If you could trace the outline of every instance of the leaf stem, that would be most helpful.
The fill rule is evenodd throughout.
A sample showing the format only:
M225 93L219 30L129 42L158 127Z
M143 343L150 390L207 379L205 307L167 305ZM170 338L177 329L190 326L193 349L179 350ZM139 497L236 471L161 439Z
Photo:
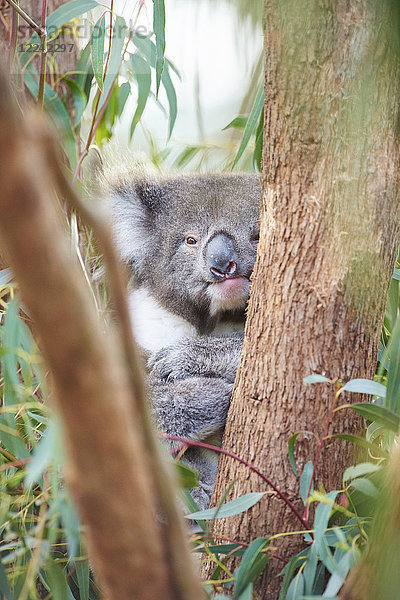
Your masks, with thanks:
M43 107L44 97L45 84L46 66L47 44L47 34L45 24L46 24L47 4L47 0L42 0L41 28L42 32L40 35L41 48L40 65L40 77L39 81L38 104L41 109Z
M316 470L316 466L319 460L322 449L322 447L327 435L328 429L334 413L337 400L344 388L339 388L336 392L332 403L330 409L328 417L324 427L323 433L320 439L319 443L313 463L313 467L307 494L304 511L303 515L304 519L308 520L309 514L309 506L308 499L310 496L313 482L315 475Z

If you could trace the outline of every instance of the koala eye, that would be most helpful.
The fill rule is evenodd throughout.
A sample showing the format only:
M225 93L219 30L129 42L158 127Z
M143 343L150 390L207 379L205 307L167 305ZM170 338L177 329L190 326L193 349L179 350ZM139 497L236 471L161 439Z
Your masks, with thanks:
M259 240L259 230L251 235L250 241L255 244L258 244Z
M195 236L191 235L189 236L187 236L185 240L185 243L190 246L194 246L197 245L199 240Z

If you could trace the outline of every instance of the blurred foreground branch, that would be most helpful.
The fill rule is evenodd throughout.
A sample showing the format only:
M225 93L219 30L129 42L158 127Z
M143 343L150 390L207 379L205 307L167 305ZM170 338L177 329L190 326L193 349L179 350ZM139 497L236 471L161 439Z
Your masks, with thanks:
M64 421L66 448L66 477L87 530L89 552L106 599L131 599L196 600L204 597L193 571L182 525L174 504L173 491L150 429L144 395L144 388L130 331L126 331L126 306L123 294L122 277L105 229L98 220L92 222L98 229L111 270L112 289L117 288L115 302L121 328L103 332L82 274L70 251L70 246L54 204L54 190L75 207L81 204L65 180L44 121L37 113L23 119L13 104L6 81L0 76L0 233L2 246L19 283L22 297L35 323L45 358L51 370L55 389L54 402ZM161 510L165 517L165 524L157 523L156 513ZM88 219L92 214L81 207Z

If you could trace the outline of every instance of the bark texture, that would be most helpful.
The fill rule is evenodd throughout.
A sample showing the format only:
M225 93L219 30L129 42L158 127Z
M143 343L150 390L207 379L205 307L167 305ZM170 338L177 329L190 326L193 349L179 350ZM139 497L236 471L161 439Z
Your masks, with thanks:
M303 511L299 495L299 486L288 461L288 441L295 432L302 432L296 443L295 459L300 471L306 460L313 460L318 441L324 430L335 389L328 385L304 385L303 378L312 373L323 373L330 378L373 377L386 299L398 243L399 195L399 14L394 2L367 0L288 0L265 0L266 93L260 241L247 322L244 350L222 446L251 462L263 472ZM213 501L218 503L229 482L236 480L231 496L264 489L268 494L250 511L216 523L215 534L245 541L303 528L285 504L244 466L223 455ZM353 447L344 441L326 441L316 471L315 485L323 484L327 490L337 489L344 469L352 461ZM328 432L358 432L361 420L348 409L335 414ZM258 591L261 598L277 599L281 580L275 576L283 566L272 563L268 577L264 576ZM302 535L277 540L278 553L288 558L301 548Z
M138 376L138 362L128 362L135 354L133 347L116 328L103 332L104 324L100 323L82 272L71 254L70 245L54 204L54 189L59 191L63 170L57 162L53 139L46 132L46 125L40 115L32 115L26 119L13 107L5 80L0 75L0 239L19 284L22 297L35 323L47 363L52 373L55 390L54 402L64 421L67 460L66 476L87 530L90 555L107 600L153 600L159 598L170 600L200 600L204 596L192 567L181 521L177 518L172 492L148 427L148 418L144 409L143 383ZM166 516L165 523L160 523L156 516L161 510ZM60 191L65 197L69 192L65 184Z

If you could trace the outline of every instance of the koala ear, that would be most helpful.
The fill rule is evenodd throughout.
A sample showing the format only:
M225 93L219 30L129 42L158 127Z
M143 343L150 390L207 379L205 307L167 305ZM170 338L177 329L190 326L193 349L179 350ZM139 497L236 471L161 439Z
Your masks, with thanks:
M109 193L109 204L111 209L112 223L114 238L121 256L125 262L132 264L134 270L138 276L140 268L152 245L154 233L154 222L156 213L162 208L164 197L161 185L155 180L143 177L132 180L123 179L115 183Z

